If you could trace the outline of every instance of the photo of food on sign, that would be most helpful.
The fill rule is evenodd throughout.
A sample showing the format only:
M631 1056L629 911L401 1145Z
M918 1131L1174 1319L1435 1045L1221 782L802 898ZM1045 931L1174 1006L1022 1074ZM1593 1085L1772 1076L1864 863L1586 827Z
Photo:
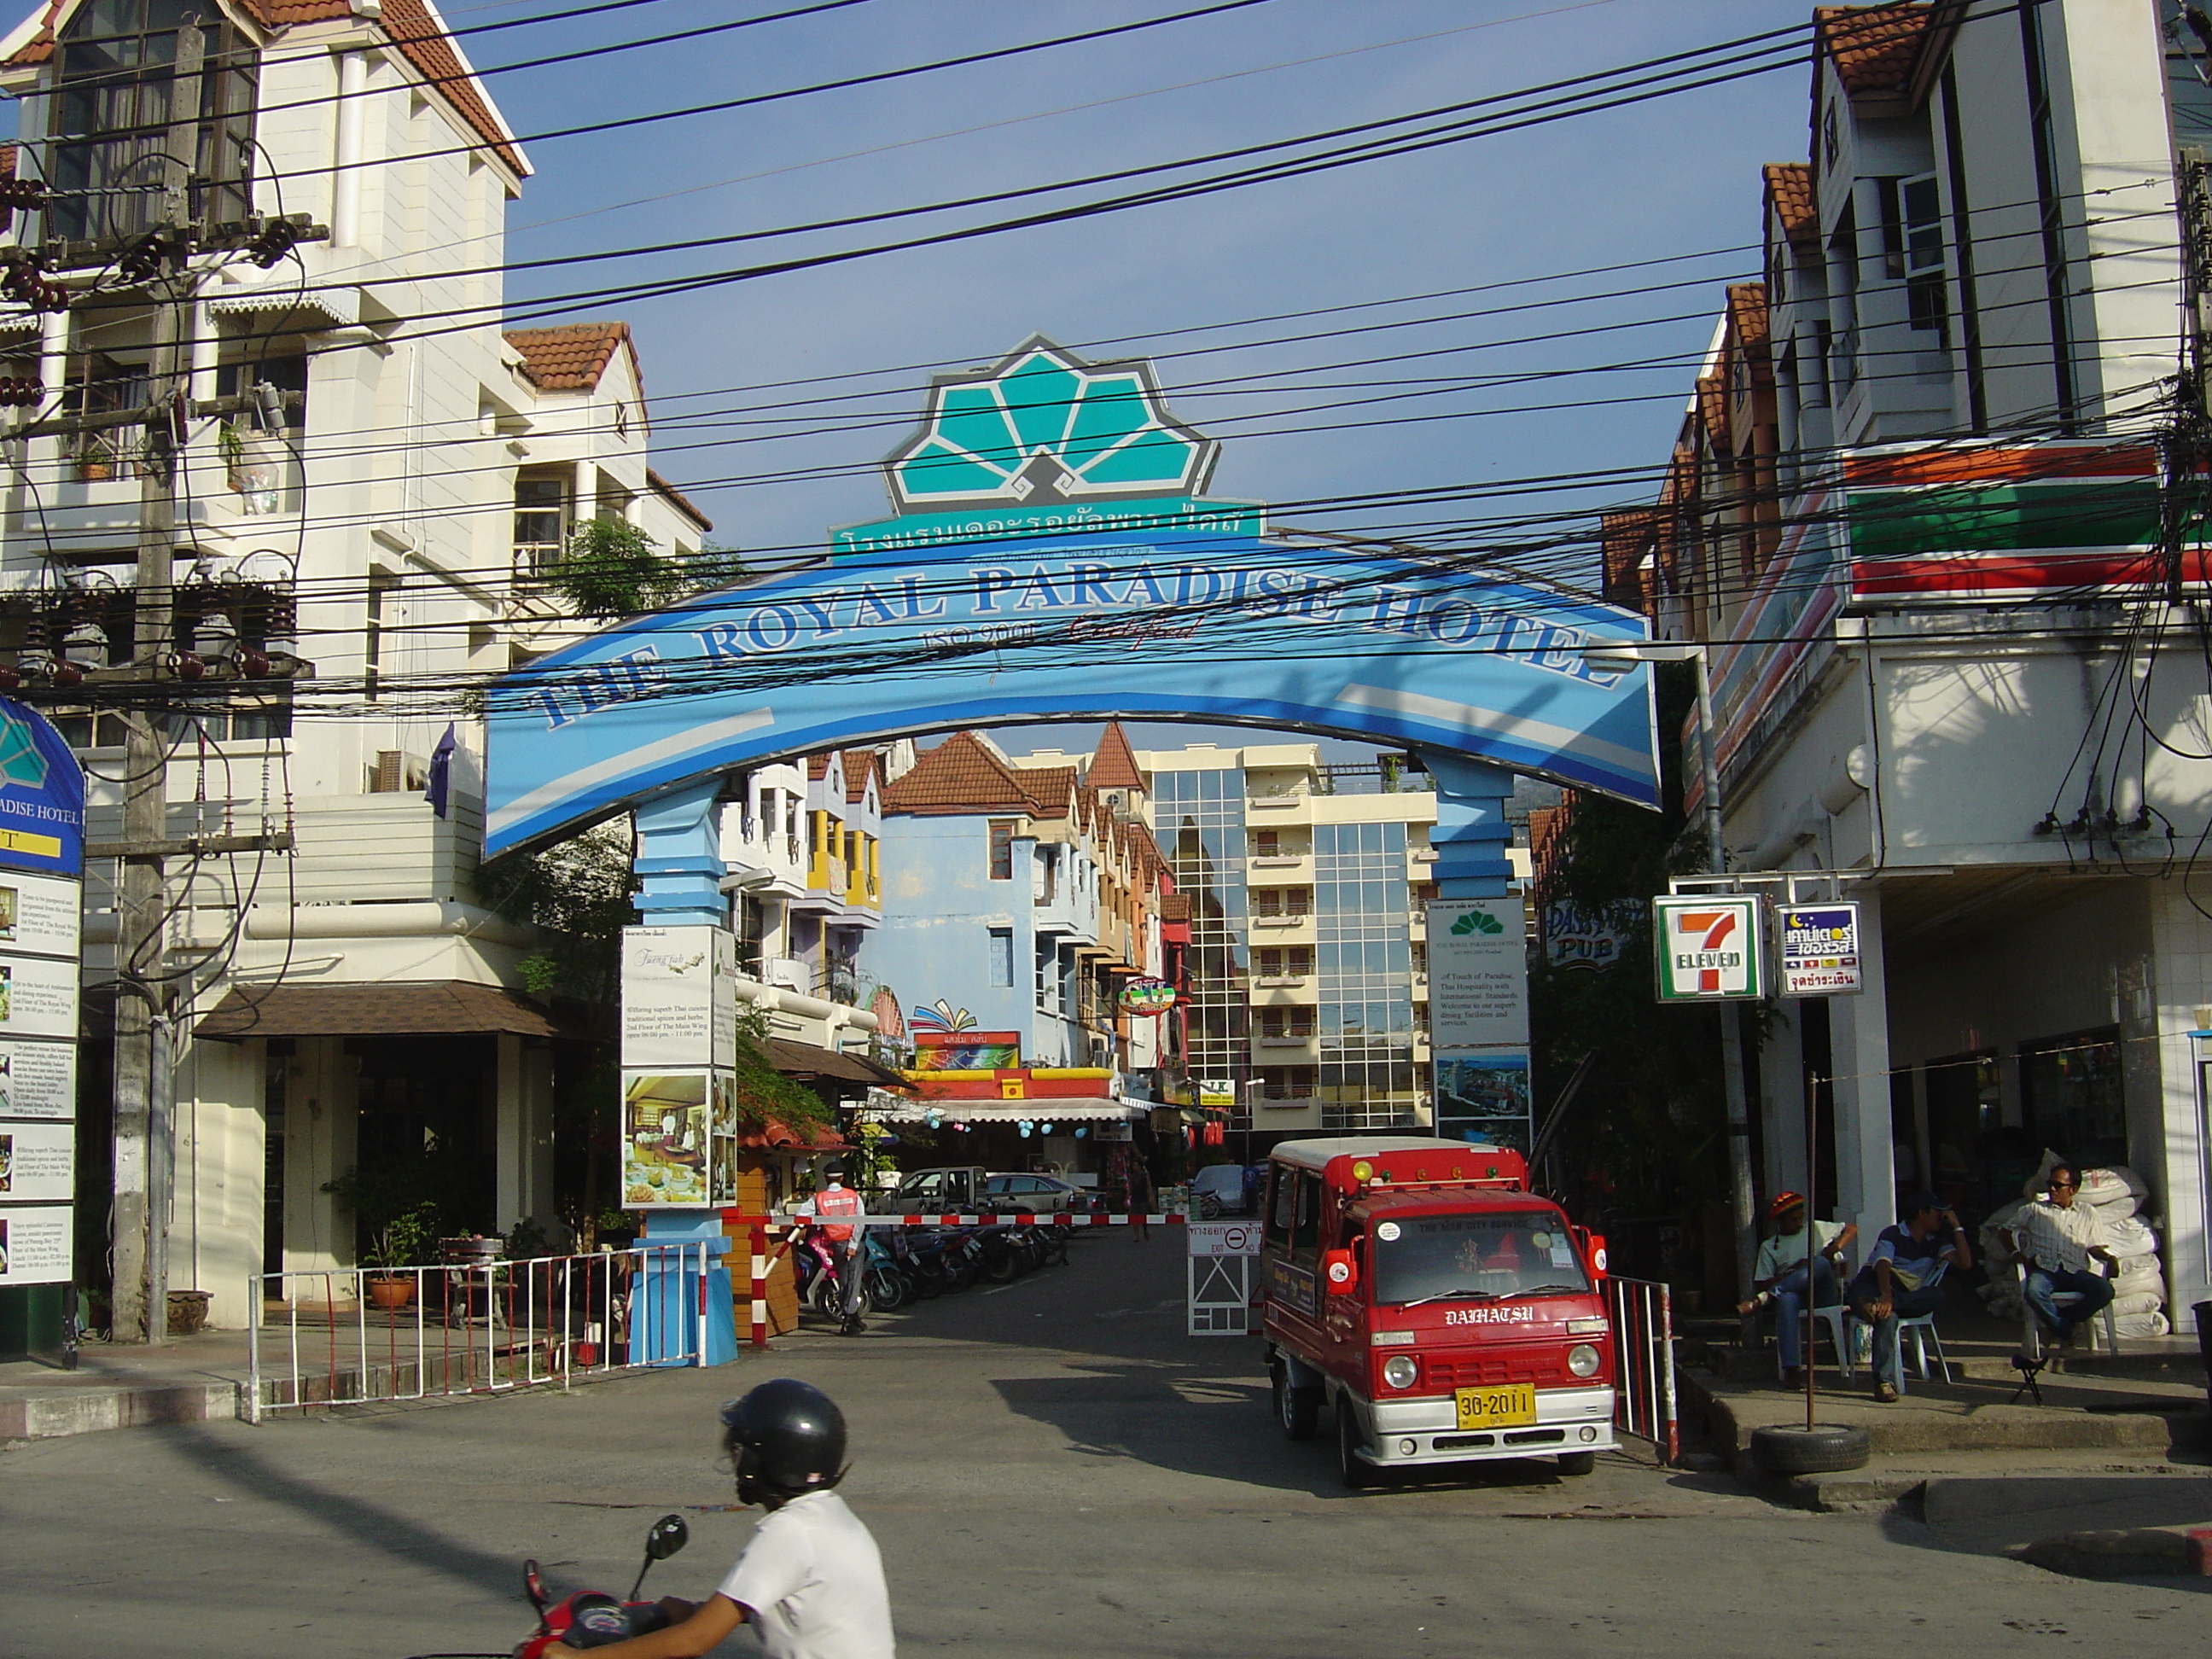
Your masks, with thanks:
M700 1073L637 1075L628 1079L625 1085L623 1205L634 1207L661 1205L702 1206L707 1204L709 1133L706 1076Z
M13 1188L13 1166L14 1137L9 1134L0 1133L0 1194L9 1193Z

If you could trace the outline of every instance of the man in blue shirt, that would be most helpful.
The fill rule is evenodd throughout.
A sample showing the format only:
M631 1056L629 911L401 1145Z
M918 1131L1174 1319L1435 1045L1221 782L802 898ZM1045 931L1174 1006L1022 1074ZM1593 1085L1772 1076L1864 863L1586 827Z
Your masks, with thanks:
M1899 1206L1905 1220L1883 1230L1864 1266L1852 1281L1848 1297L1859 1318L1874 1327L1875 1400L1887 1403L1898 1400L1902 1377L1899 1338L1899 1321L1934 1312L1943 1301L1942 1279L1948 1267L1969 1268L1972 1255L1958 1218L1932 1193L1917 1191Z

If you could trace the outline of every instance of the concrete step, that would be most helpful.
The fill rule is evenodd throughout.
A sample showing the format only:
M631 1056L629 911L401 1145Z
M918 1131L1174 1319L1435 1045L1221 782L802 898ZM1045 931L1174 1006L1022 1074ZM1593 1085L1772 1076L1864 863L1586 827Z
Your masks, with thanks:
M1948 1389L1909 1382L1905 1398L1890 1405L1875 1402L1863 1380L1847 1392L1821 1391L1817 1407L1818 1420L1864 1427L1877 1455L1984 1450L2107 1449L2162 1456L2171 1447L2200 1445L2212 1436L2212 1419L2202 1401L2178 1395L2139 1397L2106 1387L2094 1393L2073 1384L2059 1404L2007 1404L2008 1393L1987 1384ZM1706 1436L1734 1467L1747 1473L1750 1431L1761 1425L1802 1423L1802 1398L1771 1388L1747 1389L1693 1370L1678 1372L1683 1417L1692 1425L1701 1422ZM2046 1399L2053 1395L2053 1383L2045 1380Z
M112 1429L233 1418L238 1414L240 1385L231 1381L205 1382L77 1387L48 1392L10 1391L10 1397L0 1395L0 1442L45 1439Z

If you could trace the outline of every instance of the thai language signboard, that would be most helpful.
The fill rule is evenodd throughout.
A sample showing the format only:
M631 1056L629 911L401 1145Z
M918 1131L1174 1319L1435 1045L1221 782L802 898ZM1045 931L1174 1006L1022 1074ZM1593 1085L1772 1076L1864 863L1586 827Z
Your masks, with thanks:
M1795 998L1859 994L1863 989L1860 949L1858 905L1853 901L1819 905L1784 907L1781 913L1780 995Z

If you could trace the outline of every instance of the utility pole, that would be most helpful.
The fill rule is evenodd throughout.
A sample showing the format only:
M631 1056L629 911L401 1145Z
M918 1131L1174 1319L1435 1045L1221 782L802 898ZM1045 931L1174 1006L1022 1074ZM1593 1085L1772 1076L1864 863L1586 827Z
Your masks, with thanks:
M205 64L204 33L190 25L179 29L163 147L151 226L73 242L49 237L34 251L8 250L0 262L0 289L40 312L67 310L70 293L46 279L49 270L112 267L148 290L151 337L146 403L134 410L33 418L0 434L15 441L141 428L144 435L131 660L119 667L68 668L67 684L125 690L116 702L126 732L121 839L85 843L86 857L119 862L112 1105L112 1329L118 1343L160 1343L167 1334L167 1236L173 1183L173 1127L171 1109L169 998L163 973L167 860L243 852L290 852L289 834L167 836L164 692L181 680L306 678L313 667L288 654L207 664L176 649L174 569L179 477L191 419L246 414L267 422L297 398L261 383L240 395L193 401L188 379L196 278L190 262L196 251L239 251L267 270L301 242L328 238L305 214L207 224L194 218L192 191ZM5 196L6 206L45 207L51 193L43 182L21 179ZM46 392L38 384L0 380L0 403L40 403Z
M156 1060L155 1047L169 1041L161 981L166 862L160 849L167 836L167 757L159 698L139 697L124 712L126 734L113 1033L112 1151L112 1329L115 1340L160 1343L167 1334L167 1230L173 1184L173 1139L167 1054ZM153 341L149 366L149 408L137 541L132 667L149 684L161 678L173 648L173 576L178 466L182 465L180 412L188 401L182 380L192 292L188 257L163 259L151 283ZM198 27L179 28L156 228L182 249L191 219L191 182L202 100L204 37Z

